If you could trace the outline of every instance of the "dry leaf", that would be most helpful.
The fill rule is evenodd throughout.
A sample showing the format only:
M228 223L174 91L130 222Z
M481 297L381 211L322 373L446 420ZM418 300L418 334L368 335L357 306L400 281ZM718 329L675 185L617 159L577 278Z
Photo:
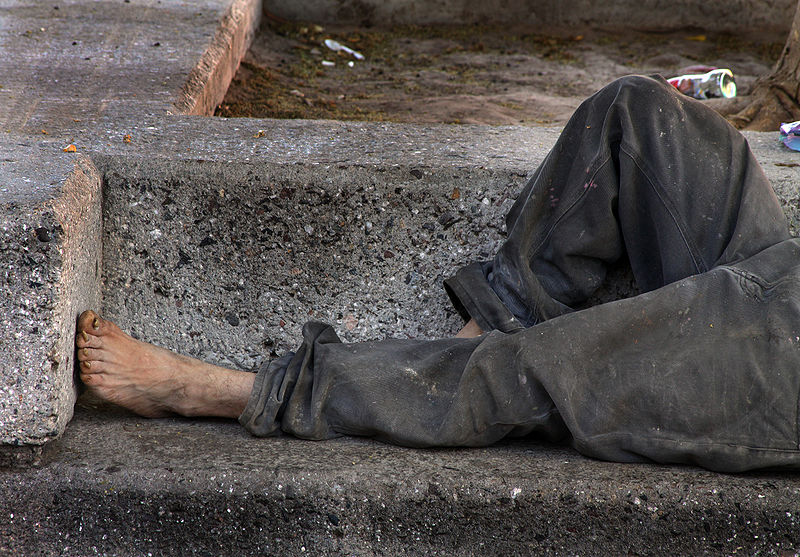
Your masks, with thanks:
M450 197L453 201L454 200L460 199L460 192L459 188L455 187L454 187Z
M63 151L69 153L73 153L77 151L77 149L75 145L73 144L71 144L63 148Z

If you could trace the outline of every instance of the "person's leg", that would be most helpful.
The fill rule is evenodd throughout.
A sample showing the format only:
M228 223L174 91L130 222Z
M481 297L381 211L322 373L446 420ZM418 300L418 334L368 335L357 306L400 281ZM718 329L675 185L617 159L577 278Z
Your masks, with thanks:
M123 332L115 324L100 317L93 311L86 311L79 317L76 338L77 354L81 379L92 391L105 400L121 405L147 417L155 417L177 414L185 416L211 416L237 418L244 409L253 386L254 374L214 366L134 339Z
M307 439L323 439L343 434L368 436L407 446L483 446L509 435L535 434L549 439L567 436L581 453L606 460L697 464L711 469L732 472L772 466L800 468L798 444L798 396L800 392L800 262L800 241L786 240L733 267L722 266L641 295L560 316L511 335L496 330L480 338L431 341L396 340L342 345L329 325L310 323L303 330L305 341L298 351L273 362L259 372L250 401L239 421L255 435L268 435L281 431Z
M552 438L570 432L579 450L597 457L626 460L646 458L670 462L699 462L712 468L733 470L786 462L797 456L787 440L796 434L796 410L798 351L790 342L797 317L796 273L787 267L798 254L789 241L783 252L746 270L717 269L636 298L564 316L512 336L495 332L476 340L452 339L431 342L399 341L342 345L329 327L311 323L304 331L306 341L298 352L274 361L260 371L240 421L254 434L268 434L280 429L302 437L323 438L339 434L371 435L408 445L482 445L512 433L538 432ZM729 210L706 214L703 204L696 204L701 229L714 214L729 228L724 251L736 260L786 237L785 224L771 192L736 183L759 180L749 163L737 167L745 176L732 176L734 187L709 186ZM589 180L583 190L605 192L605 198L580 194L554 221L570 220L572 207L591 215L600 203L599 219L589 218L573 231L578 239L610 228L623 192L612 193ZM621 238L590 242L595 254L581 253L564 258L578 262L566 276L581 283L581 272L618 255L603 254ZM650 226L653 253L659 257L688 242L684 227ZM697 267L704 252L683 248L674 259L679 270L688 258ZM630 93L650 83L639 79L615 84ZM640 206L677 217L662 198L657 204ZM622 233L625 248L638 245L634 230ZM609 113L626 111L621 104L601 103ZM544 165L555 164L561 155L557 148ZM677 423L663 438L652 432ZM760 457L736 455L751 447ZM752 219L756 210L763 210L763 224ZM525 194L535 198L541 190L533 187ZM718 324L719 338L707 335ZM661 265L661 276L673 269ZM508 218L514 227L520 215ZM709 451L720 456L708 460ZM549 203L557 210L557 198Z
M496 331L478 340L423 343L408 341L341 345L331 329L315 323L304 329L305 342L297 354L276 361L258 375L251 400L240 421L254 434L269 434L279 429L301 437L321 438L342 433L368 435L411 446L487 444L511 433L535 432L551 436L568 430L582 453L615 460L653 459L663 462L696 462L715 469L732 470L799 462L797 447L798 347L798 272L792 265L798 253L777 200L742 137L710 110L673 93L665 83L645 78L627 78L610 85L582 106L509 215L509 240L492 263L477 268L477 276L449 282L454 299L480 328L519 332L508 336ZM601 283L607 265L625 255L629 258L643 296L571 314L569 304L581 301ZM524 331L523 325L542 323Z
M234 416L255 436L283 431L302 438L323 439L345 434L370 436L408 446L485 446L509 435L535 434L548 439L567 437L584 454L609 460L690 463L729 472L776 466L800 469L798 444L798 396L800 392L800 262L800 240L787 240L733 266L714 269L636 297L561 316L512 335L494 331L480 338L431 341L397 340L342 345L330 326L312 322L303 329L305 340L299 350L266 364L257 375L218 368L136 341L90 311L81 317L77 339L82 379L102 397L151 417L173 412L185 415Z
M570 120L553 149L523 190L507 217L508 238L492 261L466 267L446 283L456 306L485 330L496 328L509 332L571 311L601 285L609 265L623 257L628 257L639 289L645 292L690 275L745 258L789 237L786 221L772 188L750 151L744 138L716 113L699 102L682 95L664 81L638 76L619 79L585 101Z

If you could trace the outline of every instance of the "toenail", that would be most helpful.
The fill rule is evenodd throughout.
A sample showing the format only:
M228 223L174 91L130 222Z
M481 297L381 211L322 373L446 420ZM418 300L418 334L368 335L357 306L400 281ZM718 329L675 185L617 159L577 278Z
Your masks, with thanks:
M85 331L81 331L82 338L84 342L88 342L89 338L88 339L88 335Z
M99 318L95 317L93 320L92 325L94 329L99 329L100 323Z
M87 369L91 368L91 363L92 362L88 361L83 362L83 363Z
M83 356L88 358L89 356L88 350L87 348L83 348L82 351Z

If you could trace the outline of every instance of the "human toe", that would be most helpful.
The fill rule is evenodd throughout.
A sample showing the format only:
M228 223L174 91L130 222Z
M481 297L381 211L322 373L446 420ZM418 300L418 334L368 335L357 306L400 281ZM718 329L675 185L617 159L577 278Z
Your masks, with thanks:
M103 374L98 372L93 368L88 368L84 369L83 364L81 367L79 376L82 382L89 386L96 387L101 384L105 380Z
M106 323L94 310L86 310L78 317L78 328L79 334L83 332L88 333L88 335L102 335L106 327Z
M79 331L76 335L76 345L79 349L84 348L103 348L103 341L102 337L97 336L90 334L85 331Z
M82 362L96 361L100 361L100 351L94 348L86 347L80 347L77 352L78 360Z
M100 373L104 371L104 364L101 360L81 359L81 355L79 353L79 361L78 363L81 374L95 374Z

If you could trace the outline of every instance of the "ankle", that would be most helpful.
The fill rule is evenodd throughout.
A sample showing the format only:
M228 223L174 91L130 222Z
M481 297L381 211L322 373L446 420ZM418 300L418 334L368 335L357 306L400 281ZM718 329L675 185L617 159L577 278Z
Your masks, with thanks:
M188 371L184 378L184 384L180 387L173 409L178 414L188 417L215 417L238 418L243 411L248 401L255 374L203 364L202 369L195 369Z

